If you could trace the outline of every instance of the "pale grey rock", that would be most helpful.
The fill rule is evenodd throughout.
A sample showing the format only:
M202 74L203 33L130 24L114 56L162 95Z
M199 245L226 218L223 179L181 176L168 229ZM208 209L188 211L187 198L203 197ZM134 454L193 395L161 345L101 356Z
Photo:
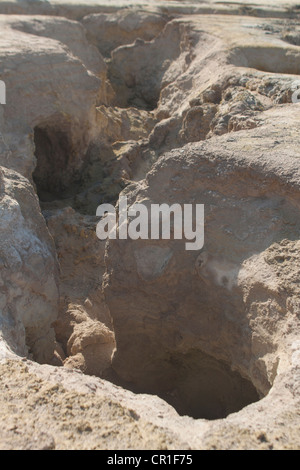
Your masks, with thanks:
M30 179L37 163L34 153L34 131L43 132L44 146L48 136L60 134L60 142L56 142L56 168L47 169L52 163L47 161L47 153L44 158L43 167L46 180L52 172L53 178L64 179L67 186L75 174L82 166L93 131L93 118L101 87L105 89L104 73L105 66L99 53L85 42L82 30L78 24L67 20L44 19L41 26L40 20L28 17L22 18L1 16L0 21L3 34L0 45L1 65L1 78L6 83L7 97L7 104L1 115L1 132L5 151L1 155L1 164L17 171ZM61 152L66 146L70 155L69 162L64 161ZM82 55L85 48L87 52L85 65L75 54ZM87 70L86 65L92 67L92 71ZM75 42L72 35L78 37Z
M53 242L47 230L44 219L41 214L37 198L28 180L11 170L1 168L1 224L0 228L1 238L0 258L1 262L1 309L0 318L2 334L12 351L23 356L33 355L38 362L45 363L50 363L53 359L55 347L55 337L52 325L57 317L58 302L59 298L58 289L58 266Z

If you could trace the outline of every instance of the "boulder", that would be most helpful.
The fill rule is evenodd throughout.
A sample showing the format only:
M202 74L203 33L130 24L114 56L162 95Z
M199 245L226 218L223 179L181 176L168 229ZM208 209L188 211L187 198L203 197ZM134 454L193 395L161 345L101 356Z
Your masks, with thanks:
M38 199L29 181L14 171L1 167L0 179L1 203L1 224L0 228L1 236L0 258L1 262L1 306L0 321L3 338L7 343L12 351L22 356L29 356L41 363L51 363L54 359L56 344L54 330L52 326L57 317L59 296L58 289L58 265L53 241L47 229L45 221L41 214Z
M185 146L162 156L143 181L129 186L122 194L127 196L129 206L141 201L151 211L151 204L205 204L205 241L202 250L186 250L186 238L169 240L139 239L111 239L107 248L107 272L104 278L105 296L113 321L116 340L116 351L111 365L126 385L136 390L159 394L183 413L198 417L224 417L229 413L243 407L242 403L257 401L287 381L291 370L299 318L296 281L299 265L296 246L299 235L299 178L296 116L300 116L300 107L290 104L262 113L263 124L259 127ZM230 399L235 396L233 407Z

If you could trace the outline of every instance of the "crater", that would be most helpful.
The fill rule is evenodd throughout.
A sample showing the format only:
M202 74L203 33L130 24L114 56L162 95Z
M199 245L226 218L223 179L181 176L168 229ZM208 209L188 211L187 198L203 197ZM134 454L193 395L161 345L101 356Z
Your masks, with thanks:
M173 356L170 361L170 368L173 369L176 379L176 386L173 390L169 390L161 395L169 403L177 410L180 415L188 415L195 419L202 418L210 420L226 418L230 414L239 411L248 405L259 400L261 398L252 383L248 380L242 377L237 371L233 372L227 364L197 350L184 354Z
M241 410L248 405L258 401L262 398L250 380L242 377L238 371L233 371L228 364L198 350L192 350L185 354L176 353L156 364L156 383L144 388L132 388L135 393L152 393L159 396L175 408L180 416L189 416L195 419L202 419L213 420L226 418L230 414ZM131 388L127 383L126 388Z

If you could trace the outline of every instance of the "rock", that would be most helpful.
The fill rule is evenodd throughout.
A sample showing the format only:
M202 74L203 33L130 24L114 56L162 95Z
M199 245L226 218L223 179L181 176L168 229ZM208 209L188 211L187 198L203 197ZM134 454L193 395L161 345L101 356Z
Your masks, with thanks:
M7 450L15 449L22 450L78 449L87 450L92 449L111 450L115 448L158 449L177 448L188 449L189 445L184 436L184 429L174 409L156 397L142 395L137 396L130 392L94 377L87 376L74 370L44 366L40 367L29 361L23 362L9 359L6 363L0 362L1 379L0 384L0 414L3 425L0 432L1 448ZM175 420L170 429L166 429L166 424Z
M68 357L64 364L67 367L79 369L88 374L102 377L106 370L110 368L112 355L115 348L115 342L113 332L98 321L84 321L74 326L73 332L68 341L67 347L68 349Z
M159 34L167 22L167 18L163 15L158 13L130 8L118 11L114 14L92 14L83 18L82 22L87 32L87 37L90 43L95 44L103 56L108 57L113 50L122 45L133 43L138 37L146 41L150 41Z
M6 105L0 105L0 200L1 220L0 265L0 382L1 448L10 449L294 449L299 448L299 204L298 125L300 114L294 95L299 87L299 9L296 0L244 3L132 1L130 8L125 1L61 0L37 1L0 0L0 22L3 34L0 40L0 77L6 84ZM203 249L186 250L186 240L99 240L96 235L96 207L102 203L117 204L119 194L128 196L128 202L205 204L205 233Z
M103 79L105 75L106 67L104 60L95 47L88 42L85 35L85 31L81 24L75 21L71 21L64 18L56 18L45 16L32 17L14 16L9 23L13 30L44 38L49 38L58 41L66 46L73 55L79 59L85 65L87 69Z
M116 49L112 52L111 59L109 66L109 77L116 94L116 105L122 107L133 106L144 109L149 110L156 108L161 88L166 86L169 82L174 80L182 71L181 63L184 59L185 55L183 40L184 32L180 31L179 23L173 22L167 24L165 28L157 38L149 43L139 38L132 44L120 47ZM181 61L177 60L181 55Z
M41 363L48 363L52 361L55 349L55 337L52 324L57 317L58 297L58 266L54 246L40 211L38 200L29 181L16 172L1 167L0 177L1 189L1 228L1 246L0 250L1 268L1 310L0 319L2 334L11 349L16 353L22 356L32 355L35 360Z
M156 120L152 113L147 111L134 108L128 108L108 107L103 105L97 108L97 127L101 133L105 136L107 143L114 143L120 141L124 141L146 139L156 123Z
M45 214L49 230L55 242L56 250L60 265L60 304L58 317L54 324L56 338L63 351L64 363L66 367L79 369L90 375L103 376L104 371L110 368L111 362L111 357L115 347L114 334L112 330L111 318L103 298L101 287L101 278L105 271L104 258L104 244L97 239L95 231L96 217L80 215L71 208L49 212Z
M70 186L83 164L93 131L94 106L105 84L104 78L105 66L101 57L94 47L87 44L82 27L77 23L62 19L42 19L28 17L0 17L1 26L5 31L5 38L1 46L1 79L6 83L7 101L5 116L1 116L1 134L7 149L1 156L1 164L19 172L30 180L35 169L34 177L40 193L56 193ZM84 64L80 59L85 54ZM37 166L34 151L37 155ZM65 152L69 154L67 161ZM93 70L88 71L87 66Z
M237 138L215 137L201 144L192 144L163 155L148 174L145 180L131 186L125 192L130 205L137 201L144 201L149 209L151 204L196 203L205 205L205 243L202 251L185 251L185 240L110 240L106 258L105 295L113 320L117 348L111 364L123 381L138 391L150 391L164 398L181 412L197 417L216 416L223 417L234 411L226 397L225 389L230 397L236 393L235 406L241 401L257 402L251 413L259 413L260 398L281 392L282 385L290 380L292 368L291 364L299 318L295 301L297 276L299 265L295 258L296 248L291 240L297 240L300 227L297 201L299 190L298 150L295 145L296 125L300 109L292 104L260 114L264 123L254 130L240 131ZM239 374L241 385L234 384L230 370ZM290 396L288 408L292 411L298 398ZM289 123L279 137L277 130L282 122ZM293 260L286 271L287 259Z

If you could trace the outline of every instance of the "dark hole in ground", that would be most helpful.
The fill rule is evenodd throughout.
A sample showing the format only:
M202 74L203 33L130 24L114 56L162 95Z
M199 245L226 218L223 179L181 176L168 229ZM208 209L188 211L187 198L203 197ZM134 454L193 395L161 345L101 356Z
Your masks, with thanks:
M147 83L145 77L138 77L133 73L129 76L127 76L125 80L120 71L114 66L113 61L108 61L109 67L109 79L116 94L115 105L122 108L132 107L148 111L154 111L157 107L160 94L160 87L157 79L151 71L147 75ZM146 82L147 86L143 83Z
M37 164L33 175L33 179L36 185L38 195L41 202L50 202L57 199L61 199L64 193L70 185L73 177L69 169L69 164L72 154L72 150L68 134L59 129L53 128L47 128L35 127L34 132L35 153L37 160Z
M97 207L103 203L116 203L119 194L125 185L121 180L113 175L115 156L110 148L104 145L94 143L89 145L82 155L71 141L71 137L68 131L49 126L50 127L35 127L34 132L35 155L37 162L36 167L32 175L40 202L43 209L59 202L61 208L65 204L72 207L79 212L83 214L95 215Z
M185 355L178 354L170 359L170 366L175 376L174 388L165 392L161 395L165 400L175 408L180 415L186 415L196 418L204 418L210 420L224 418L230 414L239 411L246 406L261 399L252 383L248 380L244 378L236 371L232 371L229 365L199 351L194 351Z
M203 419L212 420L225 418L230 414L241 410L248 405L258 401L262 398L249 380L241 376L239 372L233 371L228 364L200 351L194 350L186 354L175 354L166 359L159 360L151 366L147 373L148 379L144 379L144 385L135 385L121 380L112 370L105 378L118 385L137 393L155 394L175 408L179 415L186 415L196 419Z

